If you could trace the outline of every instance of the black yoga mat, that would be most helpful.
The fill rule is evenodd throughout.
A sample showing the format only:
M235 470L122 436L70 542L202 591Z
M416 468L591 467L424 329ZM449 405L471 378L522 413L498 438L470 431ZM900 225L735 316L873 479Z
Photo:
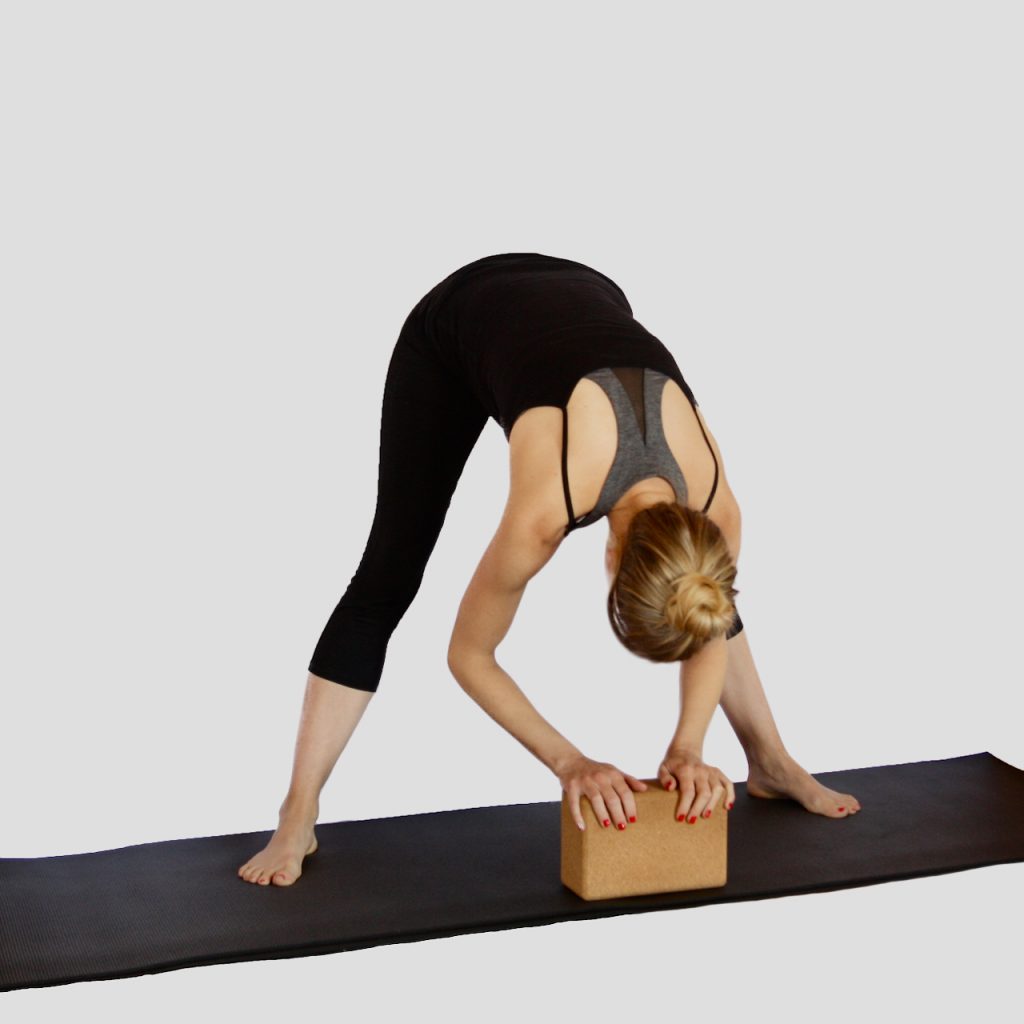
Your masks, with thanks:
M137 975L210 964L322 954L391 943L597 917L830 890L1024 860L1024 772L987 752L947 759L819 773L815 777L828 786L855 794L863 806L858 814L834 820L809 813L794 801L751 798L739 782L729 820L727 885L719 888L597 901L579 899L560 882L560 800L317 824L319 850L305 861L302 877L291 887L253 885L237 877L237 868L268 841L271 831L163 841L100 852L39 858L0 859L0 991Z

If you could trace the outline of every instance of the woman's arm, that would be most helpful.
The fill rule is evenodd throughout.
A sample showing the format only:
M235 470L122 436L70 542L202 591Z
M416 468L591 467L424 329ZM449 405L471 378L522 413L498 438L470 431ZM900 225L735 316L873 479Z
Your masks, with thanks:
M580 751L544 719L513 680L496 661L495 650L508 632L528 582L551 558L559 544L550 539L550 530L542 528L538 521L510 506L479 564L461 601L448 649L448 664L453 676L482 709L557 775L567 759L580 755Z
M485 712L524 746L558 777L573 758L582 756L581 751L544 719L513 680L493 658L465 658L449 663L452 673L466 691Z
M716 519L722 532L734 564L738 566L738 560L741 546L742 532L741 514L738 503L732 500L727 510L723 510L722 515Z
M704 739L713 714L720 700L724 685L727 660L727 639L723 635L707 643L694 655L682 662L680 668L680 716L676 729L668 747L669 753L690 751L703 759Z
M708 516L723 532L734 563L738 563L741 535L741 515L738 501L732 489L726 473L725 463L716 439L707 424L699 408L695 406L694 411L712 448L718 466L719 476L713 499L708 511Z
M680 663L680 717L674 734L668 746L668 753L687 751L693 752L702 757L703 744L707 729L723 692L728 656L728 637L722 636L706 644L696 654ZM739 506L727 488L721 506L717 494L714 503L716 512L711 517L721 530L734 563L738 562L741 540L741 518Z

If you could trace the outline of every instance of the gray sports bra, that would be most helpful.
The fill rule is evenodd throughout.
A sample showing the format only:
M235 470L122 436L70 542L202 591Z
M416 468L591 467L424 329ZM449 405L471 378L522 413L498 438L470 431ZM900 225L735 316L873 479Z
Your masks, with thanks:
M600 385L611 401L617 421L618 445L612 464L593 509L579 518L575 518L569 493L567 463L568 420L566 404L562 406L563 418L562 474L568 520L564 533L589 525L606 515L625 491L639 481L654 476L666 477L674 489L679 504L686 505L688 490L686 481L666 441L660 416L662 392L669 377L654 369L637 367L610 367L596 370L584 375ZM698 421L715 463L714 484L702 511L707 512L716 491L719 472L714 452L698 416Z

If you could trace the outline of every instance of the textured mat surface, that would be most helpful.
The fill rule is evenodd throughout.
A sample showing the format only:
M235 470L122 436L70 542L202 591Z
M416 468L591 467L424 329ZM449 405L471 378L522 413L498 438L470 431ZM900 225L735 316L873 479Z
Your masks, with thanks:
M172 840L83 854L0 860L0 990L130 976L208 964L322 954L384 944L580 919L830 890L1024 860L1024 772L986 752L941 760L816 773L822 784L857 795L863 810L842 820L810 814L793 801L753 799L739 782L729 820L727 885L720 888L585 902L560 882L560 800L318 824L319 851L306 860L302 877L292 887L256 886L237 878L236 869L265 843L272 831Z

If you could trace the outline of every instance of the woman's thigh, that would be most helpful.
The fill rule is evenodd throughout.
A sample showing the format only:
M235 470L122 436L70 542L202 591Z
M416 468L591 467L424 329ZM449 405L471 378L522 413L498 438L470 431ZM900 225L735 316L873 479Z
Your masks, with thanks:
M416 584L433 549L466 462L486 422L487 413L461 380L437 358L414 318L407 321L392 354L385 381L380 429L377 496L374 518L364 555L383 559L394 571L394 583L407 594L415 578Z

